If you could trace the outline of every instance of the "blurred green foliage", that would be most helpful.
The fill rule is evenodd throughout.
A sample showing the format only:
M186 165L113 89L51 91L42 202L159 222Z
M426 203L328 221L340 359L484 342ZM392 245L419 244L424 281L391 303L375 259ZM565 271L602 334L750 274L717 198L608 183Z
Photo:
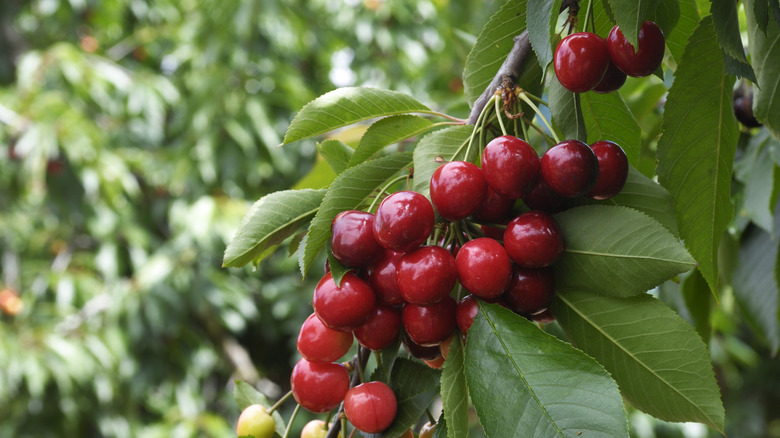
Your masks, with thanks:
M292 114L317 95L343 85L370 85L406 91L431 104L465 116L459 72L477 31L496 7L495 2L435 1L218 0L11 0L0 3L0 287L21 299L21 313L0 315L0 436L26 437L93 436L139 437L162 436L229 436L238 412L229 389L235 377L253 383L273 397L286 392L298 328L311 309L299 304L309 301L315 277L302 282L296 263L282 251L256 269L228 270L220 267L225 247L250 203L267 193L294 185L316 162L314 142L277 149Z

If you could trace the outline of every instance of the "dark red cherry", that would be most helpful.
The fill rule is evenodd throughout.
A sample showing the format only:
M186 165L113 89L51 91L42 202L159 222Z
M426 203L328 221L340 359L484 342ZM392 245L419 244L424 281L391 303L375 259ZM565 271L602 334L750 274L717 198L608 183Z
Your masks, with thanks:
M376 306L366 322L353 332L357 340L364 347L376 351L381 350L393 344L397 339L400 332L401 322L401 315L400 310L395 308L382 306Z
M538 156L532 147L525 141L513 136L506 135L492 139L484 149L481 161L483 175L488 185L497 193L503 196L514 199L521 198L529 193L534 187L539 176L539 163Z
M340 331L349 332L361 326L367 320L375 305L376 299L373 291L369 285L350 271L342 277L341 286L337 287L330 273L326 274L319 282L314 291L313 300L314 311L322 322L331 329Z
M531 319L535 322L544 324L551 323L555 321L555 317L550 308L544 310L531 316Z
M323 413L335 409L344 399L350 384L349 374L346 368L340 364L334 363L326 363L310 362L305 359L300 359L293 369L291 376L291 387L294 398L304 408L314 413Z
M335 258L347 267L366 267L380 258L383 252L383 248L379 244L374 237L373 232L374 215L363 211L349 210L336 215L332 223L331 249Z
M541 176L549 188L562 196L571 198L585 195L594 185L598 176L598 160L592 149L586 143L576 140L566 140L554 146L545 152L541 159Z
M453 332L456 326L456 304L455 300L448 296L437 303L429 306L421 306L413 304L406 304L402 310L402 323L406 333L413 342L422 346L436 346L448 338Z
M479 306L477 298L472 294L467 295L458 302L456 309L456 323L458 328L462 334L466 335L468 330L473 323L473 319L477 314L479 310Z
M428 346L422 346L416 343L409 338L408 334L404 333L402 337L402 344L409 354L414 357L423 361L434 360L441 357L442 353L438 345Z
M303 323L297 339L297 349L304 358L312 362L335 362L347 353L353 343L352 334L331 329L324 325L318 317L313 313Z
M397 275L399 289L406 302L421 305L429 305L438 302L449 295L457 280L457 269L455 259L450 252L440 246L423 246L402 256L399 261Z
M592 89L601 81L607 69L609 57L604 39L595 34L587 32L579 32L564 37L557 46L554 55L553 63L556 76L563 87L573 92L581 93Z
M515 200L511 198L503 196L494 191L489 185L487 188L484 198L480 206L471 216L478 221L498 224L505 223L510 217L514 206Z
M553 298L555 289L554 280L554 272L552 268L531 269L515 266L513 269L512 278L509 287L503 296L503 301L514 311L526 315L532 315L542 311L550 306Z
M457 221L470 215L479 208L485 197L485 192L487 187L480 168L471 163L463 161L453 161L444 164L437 168L433 174L430 183L430 194L432 204L441 217L451 221Z
M598 160L599 170L598 176L595 184L587 194L588 197L599 200L607 199L619 193L625 184L627 178L629 167L627 156L621 147L612 141L602 140L592 144L591 147Z
M664 57L665 43L664 34L657 24L651 21L645 21L639 29L637 38L638 50L628 42L617 25L612 28L607 38L606 43L610 59L621 70L628 75L634 77L642 77L650 75L659 68Z
M435 217L434 210L429 200L421 194L409 191L401 191L392 194L385 198L379 205L376 211L373 230L376 240L384 247L392 250L405 252L420 246L429 236L434 227Z
M401 306L405 302L398 287L397 276L397 265L399 260L405 253L389 250L384 250L383 256L376 262L372 265L368 266L363 272L364 277L377 296L378 304L386 306Z
M362 432L371 434L381 432L388 428L395 418L397 410L397 399L392 389L385 383L378 381L374 381L361 384L349 389L344 398L344 414L353 426Z
M504 236L504 246L511 259L520 266L530 268L539 268L548 266L555 262L564 250L563 238L558 223L551 215L538 211L530 211L519 216L511 221L507 226Z
M551 189L547 185L542 178L539 178L537 185L531 193L522 200L531 210L537 210L552 214L563 211L567 208L568 200Z
M617 91L625 82L628 76L623 72L610 60L605 74L601 81L592 90L597 93L607 93Z
M460 250L456 258L458 280L465 289L477 296L485 298L492 298L500 296L507 288L511 275L511 261L503 246L497 241L487 237L467 241Z

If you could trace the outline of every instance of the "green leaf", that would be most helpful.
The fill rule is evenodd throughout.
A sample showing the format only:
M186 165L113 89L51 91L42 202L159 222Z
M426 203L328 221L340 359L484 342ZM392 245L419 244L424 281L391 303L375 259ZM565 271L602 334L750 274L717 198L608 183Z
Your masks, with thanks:
M444 363L441 378L441 396L443 407L443 413L448 426L448 438L469 438L469 422L468 413L469 409L468 388L466 384L464 351L460 336L456 334L451 340L449 353Z
M769 0L753 0L753 9L756 25L765 35L769 17Z
M646 177L630 165L626 182L620 193L613 197L602 201L591 200L590 203L601 205L615 205L629 207L642 212L656 220L674 235L678 235L673 199L667 190L654 181Z
M680 0L679 5L680 11L679 20L669 33L665 33L666 45L672 57L677 65L680 63L688 40L698 25L700 19L695 0Z
M740 62L747 64L747 59L745 55L743 46L740 35L738 14L736 2L712 2L710 11L713 18L716 37L721 47L725 53Z
M780 346L780 329L778 321L778 309L779 299L778 284L775 274L776 259L778 252L778 240L773 238L763 230L753 229L746 233L740 246L738 261L734 274L733 285L735 296L748 320L756 330L767 342L774 355ZM775 227L780 226L780 213L775 218Z
M614 25L613 23L613 19L610 15L609 6L606 0L593 1L593 14L595 26L595 32L597 35L606 36L610 31Z
M402 141L423 133L431 128L432 122L429 120L418 116L403 114L380 119L371 125L364 134L359 144L351 158L348 167L352 167L369 159L386 146Z
M470 106L478 98L490 83L509 52L513 46L513 38L521 33L526 28L526 0L519 0L515 1L507 1L496 14L494 14L483 28L478 37L476 42L467 57L463 73L464 90L466 98Z
M585 123L587 135L587 142L591 144L600 140L606 140L613 141L622 147L626 154L630 163L636 165L638 161L641 148L641 128L619 93L603 93L587 92L580 95L581 107Z
M580 94L572 92L566 89L560 84L555 75L551 75L549 86L549 101L551 114L555 128L559 131L565 139L574 139L583 141L587 140L586 126L580 103Z
M242 411L252 404L259 404L269 409L272 405L266 396L247 383L242 381L236 380L233 392L233 397L239 407ZM283 437L284 435L286 424L278 411L274 411L272 415L275 421L275 436Z
M302 189L325 189L333 182L337 175L321 154L318 154L315 162L310 171L293 186L293 189L299 190Z
M433 132L422 138L416 147L414 153L414 190L427 196L429 192L430 179L437 168L445 162L455 160L466 160L466 151L469 140L474 127L469 125L451 127ZM470 154L473 158L468 161L473 161L477 155L479 149L475 139Z
M780 145L777 140L772 137L767 130L760 130L756 135L752 136L740 160L734 164L735 177L746 185L743 190L744 198L742 209L739 214L746 217L772 235L774 231L773 207L776 203L778 195L777 185L780 181L776 177L778 167L772 158L773 154L780 152Z
M396 438L400 436L416 424L427 408L439 393L440 372L418 362L398 357L393 367L390 385L396 396L398 404L398 410L394 421L391 425L381 436L385 438Z
M563 233L566 250L559 260L555 263L557 287L575 287L614 296L629 296L643 293L675 275L693 268L696 264L676 237L659 223L643 213L626 207L599 205L591 205L568 210L556 216Z
M279 244L285 239L293 234L307 221L315 215L325 195L325 190L307 190L289 190L272 193L263 197L252 205L240 224L235 236L227 246L223 261L223 267L241 267L262 255L266 250Z
M652 296L644 294L628 298L607 297L572 289L558 289L552 310L557 320L574 345L598 360L615 378L624 397L639 409L665 421L692 421L704 423L721 432L724 426L724 412L707 348L695 331L673 311Z
M713 293L717 297L717 250L720 239L734 212L730 200L730 183L738 133L732 110L732 93L733 77L726 76L724 62L714 34L712 19L706 16L691 37L675 76L675 80L669 92L662 125L663 133L658 143L658 174L660 183L667 188L674 198L680 234L686 246L697 262Z
M541 0L528 3L527 8L527 16L529 39L532 47L543 70L546 70L553 57L553 51L555 35L555 28L558 18L561 5L561 0Z
M381 188L397 173L411 164L411 153L398 153L360 164L346 170L340 174L328 189L317 212L310 225L300 263L301 272L305 275L314 260L330 238L332 221L338 213L346 210L355 209L364 204L376 190Z
M631 45L637 48L637 37L638 31L644 21L651 18L654 11L659 0L609 0L609 4L613 13L614 18L621 31Z
M748 32L751 61L756 73L758 88L754 88L754 100L753 107L755 117L771 131L775 138L780 139L780 100L777 96L780 85L780 24L774 20L768 20L765 34L755 24L756 20L750 2L745 2L748 25Z
M364 87L347 87L334 90L319 97L305 105L292 121L284 138L283 144L291 143L295 141L329 132L335 129L373 118L399 114L418 112L430 112L430 109L410 96L400 92Z
M345 170L353 154L354 150L339 140L329 139L317 144L317 148L319 152L336 174L339 174Z
M670 35L680 19L680 4L679 0L660 0L653 14L654 18L653 19L665 35Z
M591 357L539 329L536 325L498 305L480 303L480 308L469 331L466 344L465 371L471 398L487 437L628 437L628 427L622 401L617 386L608 373Z
M709 291L709 287L699 270L693 270L683 281L680 289L685 305L689 312L696 330L700 337L704 340L706 345L709 341L711 328L709 318L710 320L711 295Z

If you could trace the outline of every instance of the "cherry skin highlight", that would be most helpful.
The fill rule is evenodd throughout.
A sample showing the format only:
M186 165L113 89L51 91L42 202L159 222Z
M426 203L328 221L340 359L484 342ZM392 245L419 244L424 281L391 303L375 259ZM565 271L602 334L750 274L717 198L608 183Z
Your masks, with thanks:
M331 329L324 325L320 319L313 313L303 323L297 339L297 348L303 357L312 362L335 362L347 353L353 342L351 333L344 332Z
M395 418L397 410L397 399L391 388L383 382L375 381L361 384L349 389L344 399L344 412L347 418L354 427L366 433L378 433L388 428Z
M331 273L327 273L319 282L314 291L313 300L314 311L322 322L331 329L350 333L364 323L368 318L376 303L375 295L369 285L351 272L347 272L342 278L341 287L336 286Z
M493 139L486 146L483 152L481 163L483 175L489 187L502 196L513 199L521 198L528 194L534 187L539 176L539 162L537 154L531 146L523 140L513 136L505 135Z
M293 369L291 376L291 386L294 398L304 408L314 413L323 413L335 409L343 400L349 388L350 381L348 371L344 366L334 363L324 363L310 362L305 359L300 359Z
M374 215L368 212L349 210L339 214L333 219L332 226L331 249L335 258L347 267L366 267L380 258L383 252L383 248L379 244L374 237L373 232Z
M512 220L507 226L504 236L504 246L511 259L519 266L530 268L539 268L548 266L555 262L564 250L563 238L558 224L553 217L548 214L537 211L532 211L523 214Z
M505 249L499 242L487 237L467 241L460 250L456 258L458 281L472 294L485 298L494 298L500 296L506 289L509 284L511 273L511 261Z
M541 176L548 187L561 196L571 198L585 195L594 185L599 174L598 160L592 149L586 143L576 140L566 140L547 150L541 159Z
M387 196L378 206L375 216L373 230L376 239L384 248L404 252L409 251L421 245L429 236L434 227L435 215L433 207L429 200L421 194L410 191L400 191Z
M439 166L433 173L430 183L430 194L432 204L441 217L451 221L457 221L470 215L481 206L487 187L481 169L472 163L461 161L452 161Z
M595 34L587 32L578 32L565 37L560 41L555 50L553 64L557 79L563 87L572 92L580 93L588 91L595 87L602 79L608 67L609 57L604 39Z
M638 31L637 40L638 50L628 42L618 26L614 26L607 37L606 44L610 59L622 71L631 77L642 77L650 75L659 68L664 57L665 43L664 34L657 24L651 21L645 21Z
M455 259L450 252L440 246L424 246L402 256L399 261L397 275L399 289L406 302L421 305L429 305L438 302L449 295L457 280L457 269Z

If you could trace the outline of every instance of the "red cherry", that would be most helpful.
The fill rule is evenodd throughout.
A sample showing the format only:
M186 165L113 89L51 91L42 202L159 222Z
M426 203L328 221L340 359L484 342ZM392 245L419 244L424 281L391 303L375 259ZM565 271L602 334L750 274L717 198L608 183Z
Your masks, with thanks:
M496 192L488 185L483 202L477 210L471 215L478 221L493 223L503 223L508 220L512 212L514 206L515 200L501 195Z
M393 344L397 339L400 332L401 322L401 315L400 310L390 307L380 306L376 306L366 322L353 332L359 343L365 348L376 351L381 350Z
M665 47L665 40L663 32L657 24L651 21L645 21L640 28L637 35L638 51L628 42L618 26L614 26L607 37L606 44L610 58L617 67L629 76L638 77L648 76L658 69L663 59Z
M480 297L487 298L499 297L507 288L511 275L511 261L504 248L499 242L487 237L467 241L460 250L456 259L458 280L469 292Z
M305 359L300 359L293 369L291 376L291 386L294 398L304 408L314 413L323 413L335 409L343 400L349 388L349 374L346 368L339 364L310 362Z
M397 402L395 394L387 384L377 381L360 384L348 390L344 400L344 412L347 418L357 430L367 433L376 433L386 430L392 423L397 413Z
M554 280L554 272L552 268L531 269L515 266L513 270L512 279L509 287L503 297L504 300L513 311L526 315L531 315L540 312L549 307L553 298L555 289Z
M478 299L473 295L469 294L460 300L456 308L456 321L458 329L460 330L462 334L466 335L473 322L473 320L479 311Z
M405 302L398 288L397 275L397 266L398 262L405 253L389 250L385 250L381 259L363 271L364 277L375 293L379 304L386 306L401 306Z
M398 284L401 294L408 303L423 305L433 304L448 296L457 281L457 269L455 259L450 252L440 246L424 246L406 254L399 259L397 272Z
M537 185L531 193L522 200L531 210L537 210L552 214L564 211L567 207L567 198L565 198L549 188L542 178L539 178Z
M492 139L484 149L481 161L483 175L488 185L497 193L503 196L514 199L521 198L528 194L533 189L539 176L539 162L537 154L531 146L523 140L512 136L506 135Z
M605 74L601 81L592 90L597 93L607 93L617 91L625 82L628 76L623 72L610 60Z
M456 221L471 215L482 204L487 186L483 177L481 169L472 163L461 161L453 161L444 164L437 168L433 174L430 183L430 190L431 202L441 217L451 221Z
M559 225L551 215L537 211L531 211L518 216L507 225L504 236L504 246L511 259L521 267L538 268L548 266L555 262L564 250L564 244Z
M562 196L571 198L585 195L595 184L599 171L598 160L593 151L586 143L576 140L566 140L554 146L545 152L541 159L541 176L545 183L554 191Z
M329 328L323 324L319 318L313 313L303 322L297 341L297 348L303 357L312 362L334 362L346 354L352 345L352 334L334 330Z
M376 240L373 234L374 215L368 212L349 210L336 215L332 223L331 249L334 257L347 267L366 267L380 258L384 250Z
M607 69L609 57L604 39L595 34L587 32L579 32L564 37L557 46L554 55L553 63L556 76L563 87L573 92L581 93L592 89L601 81Z
M408 334L404 333L402 337L402 344L409 354L414 357L423 361L434 360L442 355L438 345L428 346L422 346L416 343L409 338Z
M384 247L392 250L406 252L419 246L429 237L435 222L435 214L431 204L426 197L418 193L409 191L401 191L392 194L385 198L379 205L376 211L373 230L376 240Z
M599 200L607 199L613 197L621 191L626 181L629 167L627 156L621 147L615 143L610 141L603 140L592 143L591 148L596 156L599 164L599 173L595 184L587 194L588 197Z
M351 272L347 272L342 278L341 287L336 286L331 273L327 273L319 282L314 291L313 300L314 311L322 322L331 329L345 332L349 332L357 328L367 320L376 303L375 295L368 284Z
M457 306L455 300L448 296L436 304L428 306L421 306L413 304L406 304L402 310L402 323L407 334L413 342L422 346L436 346L448 338L453 332L456 326L455 312Z

